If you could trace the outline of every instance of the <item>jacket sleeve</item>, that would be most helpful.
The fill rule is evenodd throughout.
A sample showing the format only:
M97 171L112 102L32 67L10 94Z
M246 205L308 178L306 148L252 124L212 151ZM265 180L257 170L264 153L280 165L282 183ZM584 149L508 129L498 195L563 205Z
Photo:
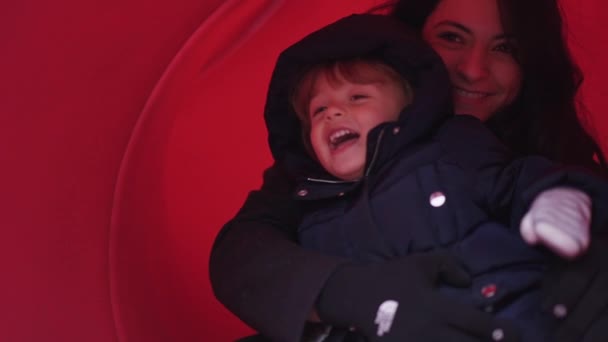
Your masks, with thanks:
M275 164L264 172L264 181L261 189L250 193L241 209L233 219L226 223L216 238L211 252L209 269L212 288L217 299L244 322L272 340L283 341L299 341L306 321L312 311L315 302L326 280L336 267L345 260L303 249L296 242L296 230L301 216L295 200L290 197L291 185L285 173Z
M497 217L507 219L512 227L519 227L520 221L527 211L531 203L542 191L559 186L572 187L584 191L592 197L592 232L608 231L608 182L606 178L589 170L578 167L562 165L540 156L530 156L516 157L477 119L466 116L458 116L442 127L439 137L442 141L442 148L447 149L453 163L460 165L470 175L476 199L491 213Z

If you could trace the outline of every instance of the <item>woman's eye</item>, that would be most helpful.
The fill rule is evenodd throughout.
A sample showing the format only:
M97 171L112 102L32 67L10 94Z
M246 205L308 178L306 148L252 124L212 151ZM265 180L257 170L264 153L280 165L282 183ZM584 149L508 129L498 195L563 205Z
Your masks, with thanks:
M464 41L462 37L458 34L454 32L449 31L445 31L438 34L438 37L443 40L447 42L456 43L461 43Z
M515 56L517 54L517 50L515 44L509 42L505 42L499 44L494 47L494 50L500 52Z

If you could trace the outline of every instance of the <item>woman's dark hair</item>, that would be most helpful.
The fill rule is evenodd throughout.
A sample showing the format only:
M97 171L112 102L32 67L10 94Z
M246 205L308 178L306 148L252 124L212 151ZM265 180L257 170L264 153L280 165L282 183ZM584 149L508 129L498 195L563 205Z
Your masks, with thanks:
M600 165L606 168L606 162L598 145L582 125L577 114L577 107L587 119L588 114L581 103L577 102L577 92L583 80L582 72L574 62L566 45L566 29L557 0L497 0L505 30L514 36L517 42L519 62L523 71L524 81L522 89L517 100L502 112L495 115L486 123L507 145L517 152L525 154L539 154L560 162L593 167L597 167L594 157L598 158ZM394 0L373 8L371 12L384 12L397 18L413 29L421 33L426 20L441 0Z

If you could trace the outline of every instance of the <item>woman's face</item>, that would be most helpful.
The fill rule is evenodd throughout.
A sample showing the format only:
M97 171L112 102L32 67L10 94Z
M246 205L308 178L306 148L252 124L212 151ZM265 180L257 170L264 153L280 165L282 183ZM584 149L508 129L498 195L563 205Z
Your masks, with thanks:
M441 0L434 11L427 19L423 28L423 37L442 58L449 72L453 88L453 97L456 114L470 114L484 121L513 102L518 95L522 84L522 71L515 58L516 42L504 32L496 0Z

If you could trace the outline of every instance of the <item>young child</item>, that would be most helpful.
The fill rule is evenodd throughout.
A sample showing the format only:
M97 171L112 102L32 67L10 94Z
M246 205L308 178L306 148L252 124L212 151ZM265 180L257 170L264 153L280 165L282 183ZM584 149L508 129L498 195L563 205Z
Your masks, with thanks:
M387 17L371 15L352 15L313 33L283 52L277 62L270 85L265 115L273 157L301 180L294 194L307 209L298 232L300 244L308 248L365 262L381 261L433 250L445 250L455 255L472 275L472 288L441 287L447 294L501 317L513 320L521 330L524 341L546 341L555 322L541 312L538 284L550 253L529 245L540 243L563 257L573 258L584 252L589 243L590 216L593 208L593 229L606 223L598 208L605 205L608 188L604 182L581 171L563 168L541 157L515 158L479 120L467 115L452 115L450 83L440 58L401 24ZM375 306L377 331L361 326L354 327L370 339L390 335L392 319L403 303L388 298ZM335 312L342 309L326 297L317 309L322 320L347 329L353 322L337 322Z

